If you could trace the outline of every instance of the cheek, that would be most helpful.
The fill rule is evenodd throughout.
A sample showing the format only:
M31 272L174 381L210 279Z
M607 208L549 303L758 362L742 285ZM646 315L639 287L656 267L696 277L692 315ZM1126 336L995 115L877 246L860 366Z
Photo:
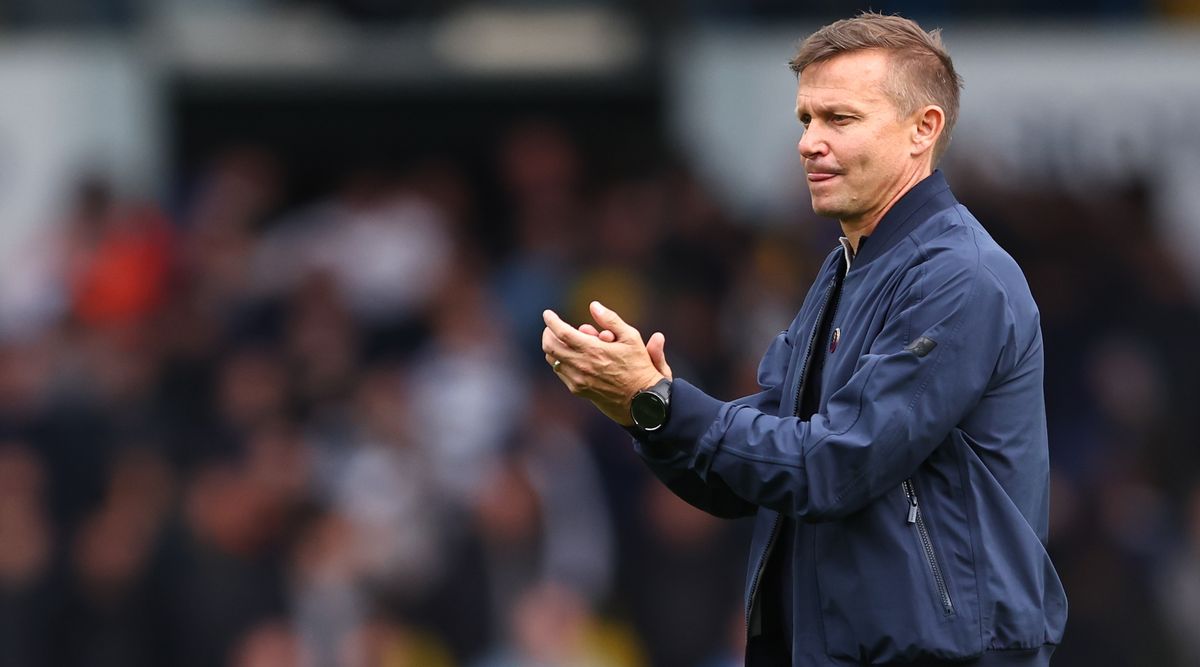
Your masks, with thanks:
M873 141L876 147L875 154L880 161L885 161L889 164L899 164L903 162L907 155L906 147L908 138L902 127L881 129Z
M853 166L866 178L871 179L882 172L888 173L897 168L902 162L902 156L897 147L902 145L900 141L894 134L882 131L876 131L853 144L847 154L848 161L847 166Z
M844 136L841 145L841 161L845 167L863 168L879 161L876 154L879 148L879 143L875 134L860 133Z

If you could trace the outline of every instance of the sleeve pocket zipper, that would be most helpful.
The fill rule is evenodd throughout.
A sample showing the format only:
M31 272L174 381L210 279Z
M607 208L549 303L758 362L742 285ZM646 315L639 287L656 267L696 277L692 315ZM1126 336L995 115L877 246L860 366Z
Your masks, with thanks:
M941 603L944 615L949 616L953 615L954 608L943 573L939 565L930 535L919 507L917 496L911 479L906 479L902 485L909 504L907 519L908 524L915 524L928 564L932 573L938 597Z

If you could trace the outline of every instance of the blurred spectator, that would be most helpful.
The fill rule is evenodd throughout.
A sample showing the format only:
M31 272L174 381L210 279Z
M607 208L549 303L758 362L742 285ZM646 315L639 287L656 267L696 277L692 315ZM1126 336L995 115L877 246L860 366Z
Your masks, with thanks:
M737 575L746 562L745 536L733 533L730 523L708 515L688 505L652 478L642 485L643 517L633 549L630 579L625 588L629 595L635 624L654 665L699 665L704 659L722 652L727 643L730 609L740 609L742 579Z
M501 180L511 202L513 247L501 261L493 281L502 307L500 311L514 340L536 340L542 329L541 311L563 304L573 273L571 261L581 253L580 240L575 232L585 212L580 190L580 155L567 134L559 127L544 122L520 125L512 130L503 142L498 160ZM524 350L532 364L541 365L540 349Z
M331 276L326 273L314 273L301 283L290 296L287 308L283 345L291 370L291 391L300 413L309 414L349 400L360 370L360 362L366 354L358 322L348 310Z
M72 641L55 646L58 664L132 667L159 664L162 648L154 631L156 624L154 603L148 575L150 562L161 535L161 529L172 501L173 481L165 463L148 449L130 449L121 454L111 470L104 502L81 526L76 537L71 560L71 595L59 619L62 628L71 628Z
M817 266L803 264L794 256L798 241L785 234L767 234L758 239L746 252L747 262L736 269L728 297L724 300L719 325L724 345L736 355L732 361L742 368L742 380L730 380L737 396L758 392L756 374L759 360L769 343L790 321L803 298L802 288L815 274Z
M337 664L347 667L453 667L457 664L443 644L435 637L423 631L415 630L398 623L380 618L365 623L357 628L348 638L342 647Z
M234 652L234 656L230 663L231 667L296 667L312 663L295 634L284 622L267 620L258 625L244 637Z
M327 272L343 295L346 305L367 326L406 335L432 301L447 275L453 250L444 213L394 177L363 171L350 177L334 198L315 205L276 224L261 241L256 260L255 285L269 293L278 294L292 289L313 272Z
M501 633L512 630L510 613L517 601L529 588L543 581L568 587L593 609L607 598L613 581L615 552L609 514L598 473L580 433L575 407L565 403L553 386L538 384L511 448L484 479L474 505L475 522L482 539L488 596L491 604L491 626Z
M1153 596L1153 582L1134 555L1108 537L1110 532L1102 524L1105 519L1089 508L1078 516L1074 523L1056 537L1052 555L1061 566L1065 587L1070 591L1072 620L1069 629L1080 637L1081 641L1064 641L1055 654L1055 665L1108 665L1117 666L1164 665L1183 665L1174 658L1174 645L1167 634ZM1123 500L1124 494L1118 494L1116 501Z
M260 425L289 415L289 399L287 371L284 361L275 349L256 344L247 344L229 353L223 360L216 390L218 395L218 415L234 435L246 436Z
M536 497L539 509L541 543L538 578L567 584L594 605L604 600L613 584L615 550L610 516L597 467L584 440L577 406L569 405L562 392L548 382L537 383L514 443L513 456L527 478Z
M282 192L284 175L276 159L266 150L250 147L237 147L221 152L202 174L183 214L184 240L181 263L194 306L206 316L228 324L259 290L253 281L253 262L261 231L268 216L276 212Z
M291 555L289 575L290 601L297 633L316 664L334 664L351 634L366 620L369 610L369 596L358 584L358 570L354 558L353 528L344 516L331 513L315 517L303 530Z
M1200 636L1196 631L1196 622L1200 617L1200 484L1194 490L1184 509L1182 539L1166 558L1156 582L1156 593L1160 601L1166 627L1179 651L1179 664L1200 664Z
M103 176L92 176L79 181L63 219L36 232L3 268L4 279L0 285L0 334L7 338L29 339L54 326L67 313L86 326L127 326L147 318L164 304L173 262L173 240L168 221L156 207L120 199Z
M364 372L351 408L340 423L329 421L308 439L317 463L316 489L331 512L318 518L306 531L298 547L292 587L301 632L319 660L331 661L364 623L386 611L398 620L412 620L411 632L433 632L455 657L477 651L486 637L479 579L468 545L471 537L462 526L463 509L454 493L442 485L433 468L433 454L418 437L410 397L410 378L386 365ZM472 604L479 613L461 607Z
M411 395L413 413L421 416L414 424L417 438L427 450L438 482L464 503L468 503L480 488L484 475L497 460L503 445L512 436L527 397L527 382L515 360L510 337L496 303L490 299L477 269L463 262L440 292L430 318L431 336L426 345L417 350L412 360Z
M332 506L349 521L351 554L358 576L373 587L384 587L404 599L420 600L449 572L444 569L450 563L446 555L453 532L451 498L433 473L432 453L422 447L414 432L414 415L406 403L407 389L396 375L385 370L375 370L365 376L356 396L357 433L353 434L350 457L334 484Z
M505 641L476 667L637 667L642 664L636 645L632 644L631 638L619 632L607 631L591 613L582 597L568 587L547 583L530 588L519 597L511 613L512 628Z
M495 467L482 486L476 511L476 521L483 540L486 564L489 599L492 606L491 625L502 633L506 630L510 620L509 613L518 595L539 578L542 566L539 550L541 539L541 510L537 495L527 474L517 462L513 461Z
M0 647L0 665L19 667L52 664L50 651L53 634L52 616L57 602L50 575L51 560L54 547L53 530L44 510L43 492L44 468L26 444L19 442L0 442L0 544L5 545L0 551Z
M108 326L128 324L148 317L165 302L173 259L172 238L168 220L155 207L116 200L106 183L95 181L86 186L79 208L68 222L68 276L72 302L71 311L83 324L91 326Z
M163 639L167 647L166 663L184 666L227 664L240 640L259 623L282 615L286 611L280 549L283 525L274 511L270 496L241 465L227 461L214 461L197 469L185 492L183 522L172 533L154 587L161 600L162 622L168 635Z

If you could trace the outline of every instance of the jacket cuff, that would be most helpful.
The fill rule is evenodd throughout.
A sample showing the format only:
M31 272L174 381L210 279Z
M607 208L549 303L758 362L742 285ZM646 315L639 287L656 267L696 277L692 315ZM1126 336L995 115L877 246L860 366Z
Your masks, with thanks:
M671 386L670 413L666 423L657 431L647 432L631 427L627 430L642 444L642 454L651 458L668 458L679 452L691 453L695 451L702 437L706 434L717 417L723 403L682 379L674 379Z

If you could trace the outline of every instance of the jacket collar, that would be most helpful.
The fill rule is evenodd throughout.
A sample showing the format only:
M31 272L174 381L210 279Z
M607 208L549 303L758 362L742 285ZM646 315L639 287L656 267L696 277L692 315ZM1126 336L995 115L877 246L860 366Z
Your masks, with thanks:
M867 264L901 241L922 222L930 217L934 212L955 206L958 203L950 189L941 170L935 170L932 174L921 181L904 194L885 214L870 236L870 242L862 245L854 258L852 268L859 268Z

